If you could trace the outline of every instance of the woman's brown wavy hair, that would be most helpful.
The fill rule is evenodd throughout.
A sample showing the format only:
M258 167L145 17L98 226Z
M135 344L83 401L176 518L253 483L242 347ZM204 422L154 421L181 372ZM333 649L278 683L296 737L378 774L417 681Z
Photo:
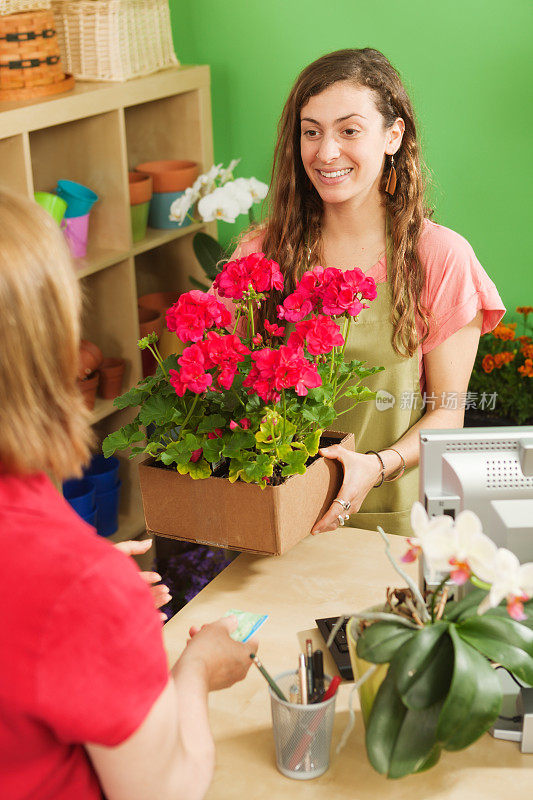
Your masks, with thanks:
M300 112L308 100L339 81L347 81L373 90L376 107L383 118L384 129L390 128L398 116L404 120L405 128L402 143L394 159L398 186L393 196L384 192L390 166L387 158L380 186L390 219L394 253L392 265L387 265L392 298L393 348L400 354L412 356L418 347L415 313L421 318L427 335L428 313L421 303L421 294L424 284L424 270L416 251L424 217L432 217L433 211L425 202L425 181L423 177L413 107L397 71L380 51L371 48L339 50L319 58L301 72L285 104L279 124L268 201L268 217L261 229L264 233L262 249L266 255L279 263L286 278L286 293L293 291L297 281L308 266L322 263L323 255L320 233L322 200L306 174L300 157ZM264 316L274 320L276 305L283 300L279 293L265 302Z
M90 414L76 385L79 358L80 312L80 293L78 283L63 235L52 217L35 202L0 191L0 468L9 472L21 474L46 471L58 479L80 474L82 463L88 460L91 440Z

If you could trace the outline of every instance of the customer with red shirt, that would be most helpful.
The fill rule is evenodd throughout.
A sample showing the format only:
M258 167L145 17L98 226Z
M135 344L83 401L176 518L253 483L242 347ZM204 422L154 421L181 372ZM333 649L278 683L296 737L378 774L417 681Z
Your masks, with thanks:
M74 513L54 487L47 474L59 480L80 472L80 465L88 459L91 436L88 415L75 385L79 334L79 289L61 233L51 218L35 204L0 193L0 553L0 629L3 643L0 661L0 796L5 800L92 800L105 794L108 800L146 800L172 798L202 798L209 784L214 766L214 748L207 716L207 692L226 687L246 676L250 647L236 643L228 636L236 621L221 620L190 632L194 636L169 674L162 642L160 621L150 591L133 562L100 537Z

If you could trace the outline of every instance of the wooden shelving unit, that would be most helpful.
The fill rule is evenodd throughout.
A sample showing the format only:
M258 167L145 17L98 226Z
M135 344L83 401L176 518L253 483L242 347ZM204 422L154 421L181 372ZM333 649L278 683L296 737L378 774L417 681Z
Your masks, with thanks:
M197 161L204 172L213 164L213 153L209 66L181 66L123 83L77 83L73 92L39 102L0 103L0 188L33 197L33 191L53 191L59 178L67 178L89 186L100 196L91 213L87 258L72 260L84 294L83 336L97 343L106 355L127 358L125 389L141 378L137 298L144 293L167 290L187 291L192 288L187 276L204 277L192 252L192 235L202 229L216 236L216 225L212 223L165 231L148 229L145 240L133 244L131 236L127 171L141 162L159 159L184 159ZM138 481L136 461L119 455L121 484L120 529L112 538L115 542L137 537L144 532L144 519ZM128 421L129 410L117 411L110 400L97 399L92 418L99 440Z

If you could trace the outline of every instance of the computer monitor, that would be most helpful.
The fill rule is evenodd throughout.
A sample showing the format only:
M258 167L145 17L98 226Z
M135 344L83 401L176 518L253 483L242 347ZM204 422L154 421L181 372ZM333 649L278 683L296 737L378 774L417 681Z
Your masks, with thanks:
M499 546L513 551L522 563L533 561L533 426L519 427L506 427L422 430L420 434L420 499L429 516L448 514L454 517L465 508L475 512L481 521L485 533Z

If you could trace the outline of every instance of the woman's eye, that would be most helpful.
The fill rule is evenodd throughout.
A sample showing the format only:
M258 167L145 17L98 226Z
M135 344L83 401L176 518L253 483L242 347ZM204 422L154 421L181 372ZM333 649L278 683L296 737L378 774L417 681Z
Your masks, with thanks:
M344 132L350 136L353 136L359 133L360 132L356 129L348 128L350 129L345 129L345 131Z
M310 129L308 130L303 132L303 135L309 138L315 138L315 134L318 135L318 133L316 130Z

